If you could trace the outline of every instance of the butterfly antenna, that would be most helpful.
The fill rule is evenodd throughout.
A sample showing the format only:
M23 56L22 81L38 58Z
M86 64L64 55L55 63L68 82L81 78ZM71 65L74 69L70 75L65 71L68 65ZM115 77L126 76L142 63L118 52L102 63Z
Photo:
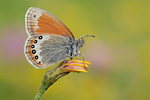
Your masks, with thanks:
M91 37L95 38L95 36L93 35L84 35L79 38L78 39L78 40L82 39L86 37Z

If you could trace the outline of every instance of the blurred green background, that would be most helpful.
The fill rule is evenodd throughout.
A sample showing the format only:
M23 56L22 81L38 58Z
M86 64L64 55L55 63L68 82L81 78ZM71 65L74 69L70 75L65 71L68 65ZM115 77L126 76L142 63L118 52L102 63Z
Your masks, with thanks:
M85 34L92 34L96 36L96 39L90 38L86 38L85 46L81 49L81 53L85 54L85 60L91 60L91 65L89 69L88 73L72 73L64 77L59 80L51 87L47 90L42 99L43 100L150 100L150 0L0 0L0 49L0 100L33 100L40 87L43 77L46 71L52 68L52 67L44 69L37 69L28 63L24 56L23 49L25 41L27 37L24 26L25 18L25 13L29 7L39 7L46 10L54 15L64 22L77 38Z

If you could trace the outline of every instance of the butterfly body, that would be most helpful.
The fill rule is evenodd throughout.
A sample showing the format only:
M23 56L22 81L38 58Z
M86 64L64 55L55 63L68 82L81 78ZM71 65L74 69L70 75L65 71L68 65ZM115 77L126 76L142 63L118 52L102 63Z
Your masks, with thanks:
M27 59L34 67L39 68L44 68L48 66L56 63L60 61L64 60L68 57L70 57L70 59L73 59L74 56L76 56L80 55L79 52L80 47L82 47L84 43L84 39L82 37L76 40L75 39L73 34L72 33L60 20L50 13L42 9L34 7L32 7L28 9L28 10L25 17L26 28L26 32L27 32L29 36L26 41L25 43L24 50L25 55Z

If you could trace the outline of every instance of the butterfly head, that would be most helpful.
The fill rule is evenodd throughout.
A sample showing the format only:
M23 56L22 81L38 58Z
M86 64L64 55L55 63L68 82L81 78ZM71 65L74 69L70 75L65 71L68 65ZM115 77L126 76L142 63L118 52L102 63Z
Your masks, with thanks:
M83 46L85 41L84 38L87 37L96 37L92 35L85 35L83 36L82 36L76 40L71 44L71 48L70 57L71 59L75 56L81 55L79 53L79 49Z
M83 46L85 41L85 39L83 38L79 39L76 41L76 43L79 48Z

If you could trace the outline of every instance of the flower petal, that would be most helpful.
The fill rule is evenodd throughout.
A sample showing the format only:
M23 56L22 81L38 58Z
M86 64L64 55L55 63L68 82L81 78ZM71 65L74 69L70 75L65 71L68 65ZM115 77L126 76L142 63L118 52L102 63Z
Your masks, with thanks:
M65 66L63 69L71 72L87 72L87 68L89 67L90 63L90 61L84 61L84 62L81 60L70 60L72 61L67 61L69 62L65 63L64 67Z
M71 72L87 72L87 69L85 67L77 66L68 66L63 69L70 71Z
M72 60L69 62L78 62L83 63L83 60ZM89 61L84 61L85 64L90 65L91 62Z

